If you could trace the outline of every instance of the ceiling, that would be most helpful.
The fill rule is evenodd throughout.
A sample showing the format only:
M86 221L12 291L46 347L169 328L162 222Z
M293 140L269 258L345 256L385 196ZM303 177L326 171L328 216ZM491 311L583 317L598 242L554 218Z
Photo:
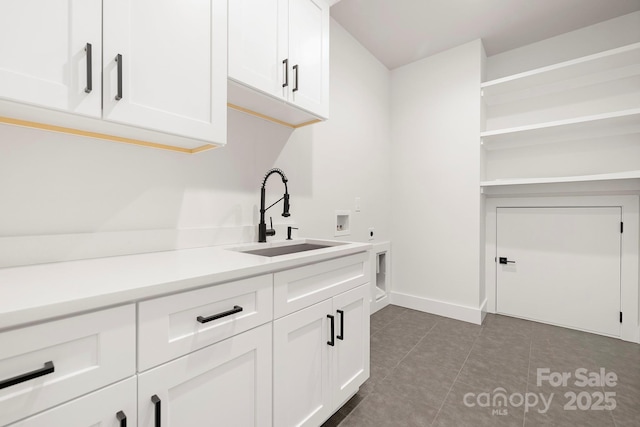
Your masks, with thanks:
M640 10L640 0L331 0L331 16L336 20L387 67L392 69L476 39L481 38L488 56L506 51L602 21Z

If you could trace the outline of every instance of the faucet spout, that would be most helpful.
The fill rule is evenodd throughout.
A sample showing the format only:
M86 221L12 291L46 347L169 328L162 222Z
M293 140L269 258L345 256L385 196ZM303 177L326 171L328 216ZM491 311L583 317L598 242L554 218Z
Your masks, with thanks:
M266 242L266 237L276 235L272 225L269 230L266 228L265 217L265 212L281 200L283 200L283 210L282 217L290 217L290 206L287 182L289 181L283 171L277 168L273 168L266 173L262 183L261 190L260 218L260 222L258 227L259 235L258 242ZM285 186L285 192L282 198L281 198L269 206L265 208L265 189L268 178L274 174L279 174Z

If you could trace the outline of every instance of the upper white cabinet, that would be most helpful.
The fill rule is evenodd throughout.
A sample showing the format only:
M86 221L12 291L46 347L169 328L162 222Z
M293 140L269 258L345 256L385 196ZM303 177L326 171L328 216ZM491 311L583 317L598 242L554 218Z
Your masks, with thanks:
M329 9L322 0L289 0L289 65L291 69L289 81L289 100L297 106L312 112L323 118L328 117L329 47Z
M225 144L226 139L227 25L227 2L223 0L197 0L187 3L177 0L115 0L102 2L98 0L3 0L0 4L0 35L4 41L0 46L0 122L14 124L190 153Z
M103 46L104 54L103 72L104 118L111 121L133 125L206 141L223 141L226 137L226 107L224 102L214 102L226 98L226 69L224 61L226 50L226 0L199 0L186 3L178 0L111 0L104 2Z
M98 0L35 0L17 1L3 0L0 5L0 98L99 118L101 114L101 42L102 2Z
M295 127L328 118L329 100L329 8L323 0L238 0L229 3L229 100L230 106L274 119L286 125Z
M287 58L287 38L288 34L287 9L288 0L236 0L229 3L229 31L228 74L230 78L277 98L286 99L288 90L284 86L284 62Z
M484 168L483 187L496 187L508 185L612 180L640 178L640 42L482 83L481 88L483 101L484 121L480 134L484 155Z

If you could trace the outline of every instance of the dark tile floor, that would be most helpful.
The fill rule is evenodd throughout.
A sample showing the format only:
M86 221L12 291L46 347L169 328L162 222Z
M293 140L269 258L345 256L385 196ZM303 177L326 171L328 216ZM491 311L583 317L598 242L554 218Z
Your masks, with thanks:
M445 426L458 427L501 426L640 427L640 345L591 334L498 315L489 315L481 326L390 305L371 316L371 375L360 391L337 412L323 427L378 427ZM604 409L615 405L613 410Z

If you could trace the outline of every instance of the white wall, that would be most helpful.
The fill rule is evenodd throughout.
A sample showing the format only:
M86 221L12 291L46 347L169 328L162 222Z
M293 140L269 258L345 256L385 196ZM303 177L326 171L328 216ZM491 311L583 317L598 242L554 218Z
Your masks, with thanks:
M489 57L487 61L487 75L486 80L490 80L584 56L640 41L640 12L636 12L602 22L528 45Z
M200 246L255 241L261 183L265 172L272 167L280 167L288 174L292 216L286 221L280 216L281 205L268 210L276 224L292 223L300 227L299 236L333 238L333 213L335 209L353 209L354 197L362 197L362 212L352 214L353 232L344 239L364 241L367 227L376 227L376 240L389 239L390 150L389 139L389 72L336 23L331 21L331 117L328 122L294 130L229 110L228 146L192 156L0 124L0 267L6 266ZM267 187L274 197L281 197L282 186L273 175ZM284 227L280 225L277 238L284 238Z
M480 275L481 198L479 189L480 169L480 148L479 144L480 114L479 84L481 80L483 48L478 40L394 70L391 75L392 97L391 101L392 145L392 188L393 302L472 321L479 321Z

